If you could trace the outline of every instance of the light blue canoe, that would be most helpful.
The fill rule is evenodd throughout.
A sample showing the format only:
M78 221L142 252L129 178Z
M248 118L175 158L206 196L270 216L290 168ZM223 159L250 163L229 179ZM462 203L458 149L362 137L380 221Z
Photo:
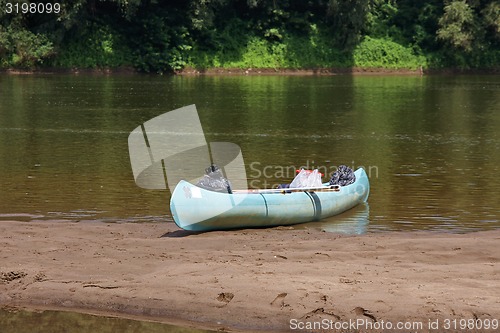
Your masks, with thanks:
M289 225L320 220L346 211L367 200L369 193L369 181L364 169L361 168L355 171L356 181L352 184L336 189L329 189L325 183L325 188L306 190L293 190L289 193L280 191L238 191L232 194L222 193L206 190L185 181L180 181L175 188L171 198L170 206L174 221L181 229L197 231L222 230L227 229Z

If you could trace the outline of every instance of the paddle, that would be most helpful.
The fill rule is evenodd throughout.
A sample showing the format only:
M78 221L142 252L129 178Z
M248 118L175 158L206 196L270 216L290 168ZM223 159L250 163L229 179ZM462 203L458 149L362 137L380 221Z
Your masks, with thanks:
M340 185L326 185L328 186L316 187L293 188L264 189L259 189L237 190L233 190L233 193L238 193L259 194L266 194L279 193L283 194L295 192L313 192L332 191L336 192L340 191Z

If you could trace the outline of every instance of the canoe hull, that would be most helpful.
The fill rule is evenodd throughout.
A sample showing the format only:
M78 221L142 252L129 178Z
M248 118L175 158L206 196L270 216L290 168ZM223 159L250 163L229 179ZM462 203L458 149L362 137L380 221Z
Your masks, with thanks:
M227 194L204 190L185 181L180 181L172 194L170 206L175 223L181 228L187 230L202 231L254 227L264 227L295 224L319 220L339 214L367 200L369 193L369 181L364 169L360 168L355 172L356 182L350 185L341 187L339 191L318 191L296 192L283 194L279 193L241 193Z

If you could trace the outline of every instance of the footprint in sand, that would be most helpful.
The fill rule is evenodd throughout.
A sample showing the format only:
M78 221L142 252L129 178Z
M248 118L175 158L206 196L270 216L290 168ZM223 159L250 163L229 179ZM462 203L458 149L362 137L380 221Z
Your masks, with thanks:
M282 308L285 306L284 299L287 295L287 293L279 293L275 298L270 304L273 306L274 306Z
M225 292L225 293L223 292L218 295L216 299L221 302L228 303L234 298L234 294L233 293Z
M376 317L372 314L370 310L365 309L361 307L357 307L352 310L356 315L361 316L365 316L371 319L375 322L377 322L377 321Z
M27 275L28 274L23 271L12 271L8 272L0 272L0 282L10 282L19 279L21 279Z

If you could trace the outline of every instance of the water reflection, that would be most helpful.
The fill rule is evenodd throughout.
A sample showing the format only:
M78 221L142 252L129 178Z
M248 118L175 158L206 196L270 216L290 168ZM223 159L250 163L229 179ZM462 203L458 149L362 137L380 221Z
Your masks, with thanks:
M35 312L19 310L11 311L0 309L0 325L2 333L36 332L39 333L64 333L68 332L75 333L115 332L126 333L163 333L167 332L172 333L207 333L211 331L180 327L176 326L158 323L119 318L90 315L72 312L52 311Z
M363 203L337 216L330 217L321 221L303 224L297 226L294 228L313 228L322 230L328 232L350 235L358 235L366 233L369 225L369 203Z

